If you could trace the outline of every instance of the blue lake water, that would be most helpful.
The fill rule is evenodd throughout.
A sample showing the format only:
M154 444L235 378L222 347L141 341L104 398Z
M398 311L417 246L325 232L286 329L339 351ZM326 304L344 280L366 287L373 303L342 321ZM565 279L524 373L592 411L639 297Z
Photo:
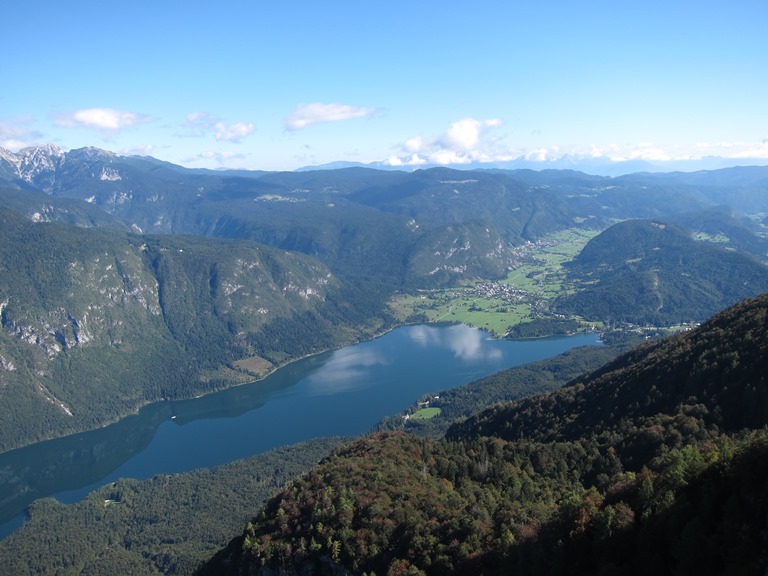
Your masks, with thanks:
M424 395L462 385L503 369L553 356L575 347L599 343L597 334L585 334L567 337L516 341L490 339L486 333L463 325L419 325L399 328L379 338L298 361L280 369L264 380L192 400L155 403L111 426L30 446L0 455L0 539L20 526L24 509L36 498L52 496L65 503L77 502L94 489L122 477L144 479L157 474L179 473L202 467L212 467L289 444L318 437L356 435L367 432L385 416L398 413Z

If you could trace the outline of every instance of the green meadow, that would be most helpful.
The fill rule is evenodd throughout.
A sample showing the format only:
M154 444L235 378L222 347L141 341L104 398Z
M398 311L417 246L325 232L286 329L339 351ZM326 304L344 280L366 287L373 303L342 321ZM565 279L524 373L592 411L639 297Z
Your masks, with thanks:
M572 260L599 231L593 230L570 229L547 237L537 242L513 249L519 260L519 266L509 272L505 278L497 281L480 280L455 288L435 290L425 290L416 295L401 296L391 302L392 311L405 322L410 318L434 322L445 322L462 323L486 330L498 337L504 336L510 327L547 314L549 302L559 295L572 291L573 287L566 282L563 264Z

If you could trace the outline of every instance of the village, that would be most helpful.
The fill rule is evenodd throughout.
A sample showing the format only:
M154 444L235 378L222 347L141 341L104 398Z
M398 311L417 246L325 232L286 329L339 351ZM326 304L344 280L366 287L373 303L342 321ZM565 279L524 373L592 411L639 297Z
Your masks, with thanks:
M469 292L476 296L491 299L498 299L510 302L521 302L529 298L529 292L516 288L510 285L497 282L482 282L475 285Z

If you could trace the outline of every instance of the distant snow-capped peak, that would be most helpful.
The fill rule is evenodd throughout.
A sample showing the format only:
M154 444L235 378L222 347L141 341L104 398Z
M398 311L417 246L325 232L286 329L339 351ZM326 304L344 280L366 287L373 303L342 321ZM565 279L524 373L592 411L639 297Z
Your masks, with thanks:
M60 170L66 164L93 163L101 161L111 162L119 156L114 153L94 147L87 147L76 149L66 152L54 143L23 148L16 153L0 147L0 176L11 179L18 179L31 184L49 193L53 191L61 174ZM106 181L114 181L122 179L121 174L114 168L103 167L92 175Z
M20 156L20 165L23 172L38 172L53 169L58 165L65 155L64 151L59 147L53 144L48 144L41 146L29 147L21 149L17 155Z

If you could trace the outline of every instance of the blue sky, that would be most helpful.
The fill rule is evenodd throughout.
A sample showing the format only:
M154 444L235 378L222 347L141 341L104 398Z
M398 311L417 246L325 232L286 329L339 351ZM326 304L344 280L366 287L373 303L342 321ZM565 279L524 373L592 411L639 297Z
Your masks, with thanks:
M218 1L51 2L46 0L5 5L0 20L0 146L11 149L51 142L67 150L92 145L126 154L146 154L187 166L281 170L336 161L386 161L395 165L555 158L563 155L654 160L703 157L768 158L768 3L764 0L648 0L644 2L476 0L472 3L379 1Z

